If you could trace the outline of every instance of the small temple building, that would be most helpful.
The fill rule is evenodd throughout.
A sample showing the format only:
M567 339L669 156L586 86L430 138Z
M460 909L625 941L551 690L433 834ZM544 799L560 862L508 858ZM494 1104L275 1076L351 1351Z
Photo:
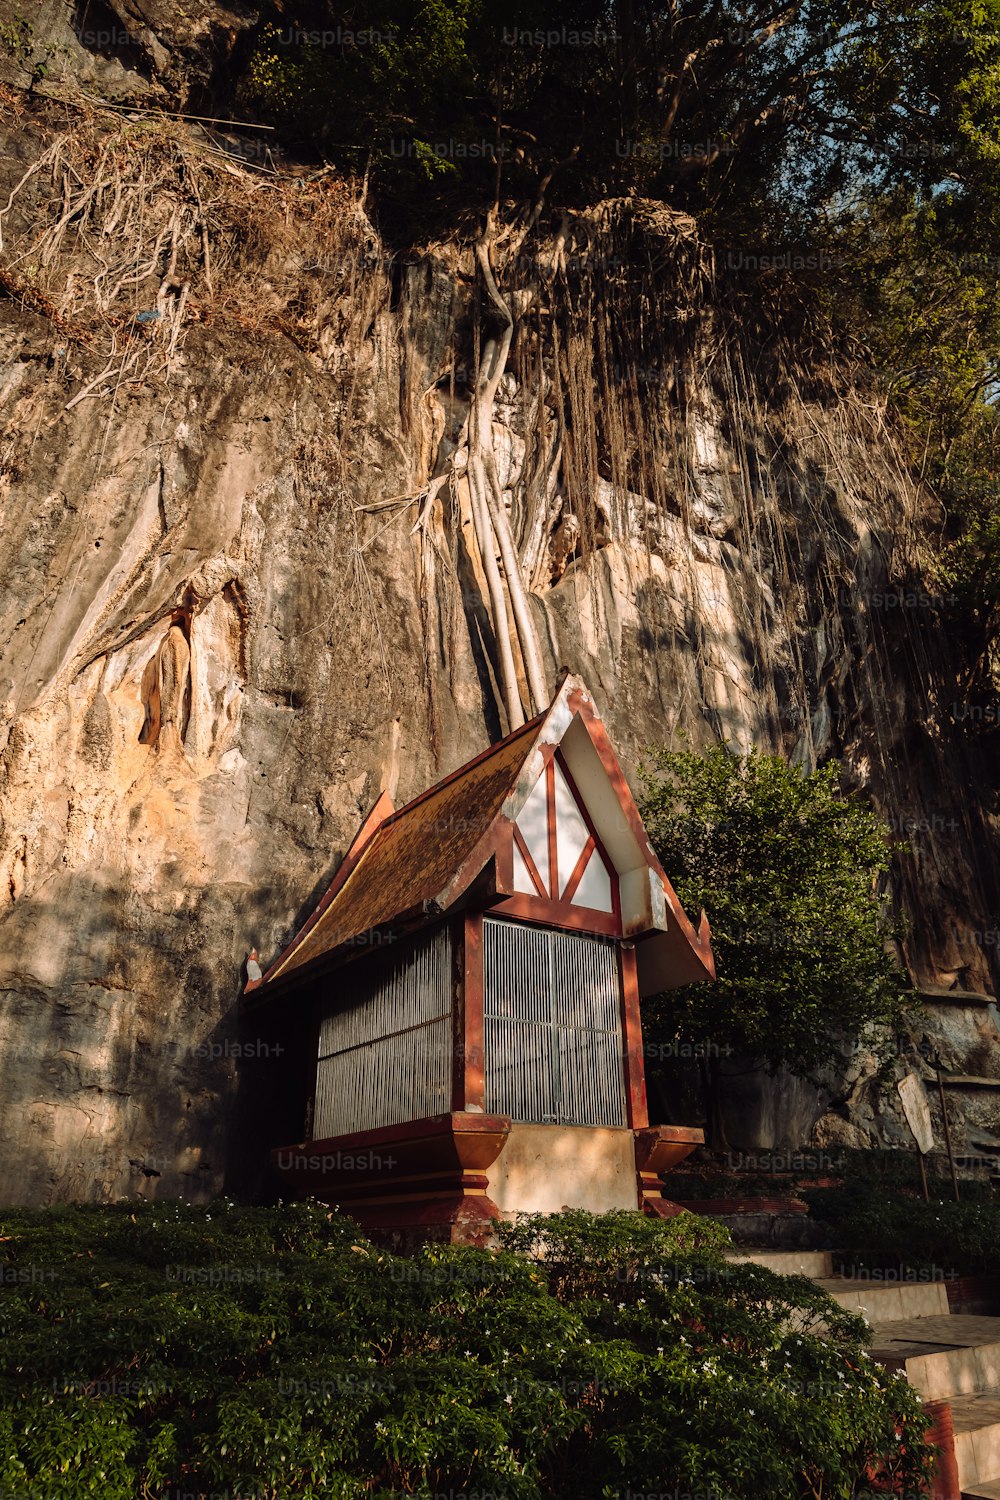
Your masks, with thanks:
M497 1218L523 1211L638 1209L663 1215L676 1211L663 1195L663 1176L703 1140L700 1129L648 1124L640 1011L642 996L715 977L707 918L693 928L659 864L594 703L581 681L566 673L548 709L399 809L380 795L311 917L265 972L249 963L244 1010L285 1040L290 1061L283 1083L285 1114L277 1113L271 1160L289 1191L336 1205L375 1237L399 1247L423 1239L485 1243Z

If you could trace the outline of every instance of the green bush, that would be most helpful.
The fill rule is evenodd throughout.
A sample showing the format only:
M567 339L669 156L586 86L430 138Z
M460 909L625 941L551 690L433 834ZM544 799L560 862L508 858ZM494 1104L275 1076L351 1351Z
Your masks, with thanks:
M433 1247L407 1260L377 1250L348 1220L315 1204L246 1209L224 1202L207 1208L145 1203L8 1212L2 1222L0 1489L4 1494L113 1500L225 1491L231 1495L381 1497L479 1489L495 1496L602 1497L637 1489L698 1488L721 1495L783 1500L822 1484L824 1497L855 1496L873 1467L914 1492L929 1461L916 1395L866 1358L864 1325L807 1281L725 1261L721 1228L685 1214L665 1224L623 1212L596 1219L578 1212L506 1228L497 1252Z
M918 1197L886 1192L885 1185L875 1180L868 1183L852 1182L838 1188L804 1190L814 1215L830 1226L831 1235L844 1255L845 1264L856 1269L891 1269L935 1272L937 1276L1000 1273L1000 1205L991 1200L993 1191L985 1184L960 1184L964 1202L935 1196L929 1203ZM950 1183L938 1191L951 1192Z
M885 939L892 927L875 892L890 863L887 836L870 807L840 792L840 766L834 762L810 772L752 748L744 755L721 743L700 754L654 749L642 771L641 811L651 841L686 910L694 916L704 906L710 921L717 976L715 982L686 985L644 1002L644 1035L670 1057L680 1043L705 1060L701 1067L705 1114L713 1146L725 1144L721 1113L722 1057L735 1053L807 1078L840 1067L857 1041L893 1062L892 1037L915 1012L907 981L886 950Z

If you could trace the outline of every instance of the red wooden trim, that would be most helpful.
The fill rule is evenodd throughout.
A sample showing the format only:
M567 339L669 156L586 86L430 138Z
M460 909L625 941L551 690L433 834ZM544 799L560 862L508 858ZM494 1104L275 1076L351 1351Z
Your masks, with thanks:
M605 849L582 796L562 753L561 748L557 748L556 759L586 826L612 877L616 875L614 867Z
M567 702L567 707L581 719L615 791L624 816L644 851L650 855L652 863L655 858L636 805L602 720L597 716L594 706L587 696L572 691Z
M519 893L514 894L487 909L490 915L509 916L550 926L614 937L621 937L620 918L608 913L580 906L567 901L553 901Z
M464 919L462 973L463 1005L462 1030L456 1038L456 1060L461 1070L463 1095L462 1110L480 1111L485 1109L484 1008L483 957L483 919L481 913L466 913Z
M513 835L529 875L538 895L543 899L547 899L548 895L536 866L534 862L522 833L518 826L513 824Z
M590 835L587 840L562 894L562 899L571 902L591 856L595 851L597 847L594 837Z
M634 944L626 943L619 946L619 960L623 1013L623 1057L625 1076L628 1125L633 1129L645 1129L648 1125L648 1108L646 1090L640 1005L637 975L637 960Z
M618 873L613 862L605 849L578 788L560 749L557 749L556 756L561 770L577 806L608 874L611 888L612 909L620 929L621 921L621 905Z
M555 796L555 756L547 762L545 770L546 786L546 808L549 862L549 893L554 901L559 899L559 890L556 827Z
M711 950L711 935L704 912L696 929L684 911L668 877L662 868L650 843L635 802L603 722L597 714L595 705L581 685L571 688L566 699L567 708L580 718L614 788L621 809L644 854L647 863L661 880L668 909L677 922L686 941L710 980L715 978L714 960Z
M495 863L495 872L494 885L497 892L508 893L513 892L513 850L512 823L501 814L496 821L493 855Z

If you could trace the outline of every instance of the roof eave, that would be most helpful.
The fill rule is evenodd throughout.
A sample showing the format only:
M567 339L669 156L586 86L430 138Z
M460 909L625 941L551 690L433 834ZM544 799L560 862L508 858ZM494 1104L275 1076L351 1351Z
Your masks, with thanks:
M272 983L340 891L381 828L393 813L393 803L388 794L382 791L357 833L320 901L307 919L258 980L247 979L243 993L244 999L252 992Z
M486 905L504 893L497 889L496 866L493 849L487 848L478 868L464 883L462 890L456 893L450 886L436 896L424 900L387 919L376 927L357 934L302 964L258 981L244 990L243 1002L246 1010L255 1010L275 998L345 967L354 961L387 947L401 938L410 936L443 917L454 915L472 901Z

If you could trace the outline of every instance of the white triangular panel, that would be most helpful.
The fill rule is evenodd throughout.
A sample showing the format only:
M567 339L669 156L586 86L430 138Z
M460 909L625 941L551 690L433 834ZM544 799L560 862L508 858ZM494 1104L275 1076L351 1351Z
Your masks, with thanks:
M589 858L580 881L572 898L574 904L609 913L613 912L612 894L610 876L596 848Z
M528 797L517 820L517 824L545 889L550 890L548 847L546 779L544 773L536 783ZM515 882L518 860L520 859L527 885L523 887L515 883L515 888L533 894L538 894L518 851L515 846Z
M537 896L538 892L525 864L521 851L515 842L513 852L513 885L516 892Z
M555 795L557 863L559 883L560 898L590 836L589 830L561 769L557 762L555 768Z

